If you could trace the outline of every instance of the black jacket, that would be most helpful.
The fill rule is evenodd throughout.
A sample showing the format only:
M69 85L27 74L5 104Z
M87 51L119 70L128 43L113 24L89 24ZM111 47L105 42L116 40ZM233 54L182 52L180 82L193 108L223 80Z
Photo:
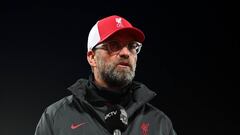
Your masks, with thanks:
M108 130L104 121L104 116L106 111L108 107L108 99L101 95L102 91L93 92L95 88L92 84L91 81L83 79L79 79L75 84L68 88L73 94L60 100L46 108L36 128L35 135L112 135ZM109 96L113 99L117 99L115 98L120 97L122 98L116 100L116 102L120 100L119 104L123 105L128 115L128 126L123 135L176 135L171 122L169 118L161 111L154 107L148 103L156 94L148 89L145 85L137 82L133 82L127 89L125 93L119 94L113 94ZM113 102L109 102L109 104L116 104ZM128 101L124 102L121 101Z

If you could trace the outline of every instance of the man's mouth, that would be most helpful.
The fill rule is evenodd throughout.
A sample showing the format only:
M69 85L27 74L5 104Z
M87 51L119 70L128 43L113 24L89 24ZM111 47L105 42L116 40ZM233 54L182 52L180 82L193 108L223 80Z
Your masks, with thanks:
M123 67L131 67L129 63L127 62L121 62L117 64L120 66Z

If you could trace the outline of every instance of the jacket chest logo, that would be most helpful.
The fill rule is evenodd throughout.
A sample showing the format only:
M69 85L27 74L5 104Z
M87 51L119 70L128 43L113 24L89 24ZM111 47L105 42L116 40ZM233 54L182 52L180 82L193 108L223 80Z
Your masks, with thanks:
M86 122L84 123L80 123L78 124L74 123L71 125L71 129L75 129L79 128L84 125L87 124Z
M140 126L141 131L141 135L149 135L149 123L147 122L142 122Z

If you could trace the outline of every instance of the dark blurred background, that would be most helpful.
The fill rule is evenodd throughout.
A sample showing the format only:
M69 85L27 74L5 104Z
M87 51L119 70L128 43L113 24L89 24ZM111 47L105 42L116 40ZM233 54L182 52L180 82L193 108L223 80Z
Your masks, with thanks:
M90 67L86 60L87 41L88 33L97 20L103 17L114 14L122 16L145 32L146 38L142 51L139 55L137 71L135 79L144 83L159 95L150 102L168 115L172 121L175 129L179 135L227 135L236 134L239 127L238 111L239 69L239 7L234 3L227 3L223 1L193 1L187 0L180 1L176 0L168 1L138 0L72 1L25 1L9 0L0 2L0 18L0 135L33 135L37 124L45 108L65 96L70 94L66 89L79 78L87 78L90 72Z

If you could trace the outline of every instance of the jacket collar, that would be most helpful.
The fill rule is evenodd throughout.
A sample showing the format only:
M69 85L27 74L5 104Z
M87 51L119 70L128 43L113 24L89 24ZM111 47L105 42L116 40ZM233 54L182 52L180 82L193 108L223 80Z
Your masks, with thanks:
M156 96L156 93L152 91L143 84L135 81L131 84L133 85L131 91L132 93L133 91L133 100L140 103L145 103L149 101L155 96ZM83 79L79 79L71 86L67 89L69 90L73 93L72 94L79 98L81 100L85 100L86 92L87 91L90 84L89 80Z
M129 119L134 113L134 112L145 104L147 103L156 96L156 93L147 88L144 84L135 81L133 82L132 83L133 87L132 85L131 91L130 91L133 96L131 101L133 101L131 104L126 107L125 108L127 112ZM79 80L67 89L71 91L73 95L79 99L81 101L87 102L86 101L87 93L89 85L89 80L83 79L79 79Z

